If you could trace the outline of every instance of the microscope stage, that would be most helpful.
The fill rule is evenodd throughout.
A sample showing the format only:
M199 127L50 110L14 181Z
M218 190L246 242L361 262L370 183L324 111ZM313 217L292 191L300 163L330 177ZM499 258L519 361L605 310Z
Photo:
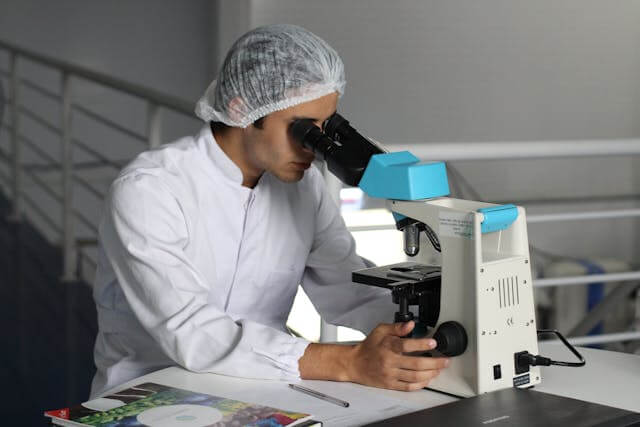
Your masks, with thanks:
M359 283L392 289L396 286L414 282L429 282L433 280L440 281L441 275L441 268L438 266L431 266L414 262L404 262L385 266L369 268L355 271L352 274L352 281Z

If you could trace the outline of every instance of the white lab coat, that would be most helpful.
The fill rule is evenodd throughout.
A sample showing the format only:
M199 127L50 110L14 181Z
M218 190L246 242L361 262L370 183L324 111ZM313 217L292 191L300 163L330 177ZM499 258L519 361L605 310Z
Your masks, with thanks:
M298 183L284 183L266 172L254 189L242 187L242 172L225 154L215 141L209 127L205 126L196 137L188 137L140 155L122 171L111 187L99 229L100 251L94 294L98 314L99 330L95 346L96 375L92 385L92 397L142 374L176 364L194 372L210 372L243 377L291 380L299 379L298 361L310 342L287 334L285 325L299 282L324 319L331 323L355 328L367 333L380 322L391 322L395 307L387 290L350 283L351 272L366 266L354 251L354 241L346 229L336 205L327 192L320 172L312 166Z

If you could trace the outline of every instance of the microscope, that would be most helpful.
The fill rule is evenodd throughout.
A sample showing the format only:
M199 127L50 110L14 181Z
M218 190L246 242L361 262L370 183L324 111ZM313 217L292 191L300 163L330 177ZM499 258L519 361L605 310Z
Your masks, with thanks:
M525 211L521 206L501 205L450 198L445 164L441 162L422 162L409 152L386 152L381 146L358 133L343 117L336 113L319 128L310 120L296 120L289 129L295 140L314 152L317 158L326 162L329 171L347 185L360 187L368 196L386 199L387 206L393 214L397 227L404 235L404 251L413 261L355 271L352 275L353 282L390 289L393 302L398 305L394 322L415 321L412 337L434 337L438 348L418 356L448 356L452 362L430 384L429 388L462 397L467 397L510 387L530 387L541 382L539 363L537 334ZM422 253L439 253L440 265L429 265Z

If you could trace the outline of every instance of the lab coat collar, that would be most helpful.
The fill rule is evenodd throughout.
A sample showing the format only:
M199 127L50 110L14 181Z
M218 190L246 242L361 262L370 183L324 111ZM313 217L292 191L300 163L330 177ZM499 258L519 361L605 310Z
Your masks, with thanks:
M239 167L228 157L215 140L209 124L206 124L201 130L197 139L199 144L205 151L207 155L207 160L213 163L218 171L226 178L231 181L240 185L242 185L243 175Z
M197 139L198 143L206 154L207 161L214 165L207 165L206 169L211 173L211 167L213 166L228 180L242 189L239 191L251 192L255 193L259 191L260 184L269 179L264 176L268 174L266 170L259 179L254 189L242 186L243 176L241 169L233 162L221 148L215 139L213 133L209 124L207 124L201 129Z

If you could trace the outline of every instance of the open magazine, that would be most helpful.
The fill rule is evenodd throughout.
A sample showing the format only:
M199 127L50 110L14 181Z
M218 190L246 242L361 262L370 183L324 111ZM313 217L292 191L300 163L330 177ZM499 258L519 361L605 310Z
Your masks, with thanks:
M105 427L128 426L166 426L203 427L244 426L269 427L322 425L311 420L309 414L291 412L275 408L175 388L153 383L144 383L125 390L72 407L44 412L46 417L50 417L53 424L65 426L98 426Z

